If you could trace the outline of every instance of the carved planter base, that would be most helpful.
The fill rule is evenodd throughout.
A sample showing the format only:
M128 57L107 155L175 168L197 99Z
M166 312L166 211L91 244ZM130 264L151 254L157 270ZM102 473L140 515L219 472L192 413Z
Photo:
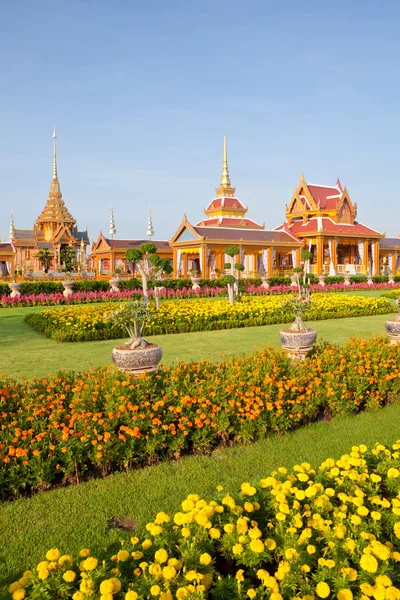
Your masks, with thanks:
M191 279L192 283L192 290L195 291L199 291L200 289L200 284L201 278L196 277L192 277Z
M400 320L388 320L385 324L386 332L389 338L392 345L399 344L400 342Z
M264 289L269 289L270 285L269 284L270 278L266 276L261 278L262 282L262 287L263 285Z
M162 348L158 345L154 344L142 349L131 349L124 346L115 347L112 351L112 359L115 365L121 372L130 374L137 376L147 373L151 373L157 370L160 361L162 357Z
M67 298L73 294L74 281L63 281L62 284L64 288L63 294L65 298Z
M120 279L118 278L113 278L109 280L109 284L111 288L111 291L115 292L119 292L120 290Z
M317 336L317 331L312 329L303 332L299 332L291 329L284 329L280 331L280 336L282 347L287 353L288 357L292 360L301 359L299 360L304 360L309 352L311 351L315 343Z
M10 297L13 298L20 297L21 295L20 291L22 284L23 283L17 282L12 282L8 284L8 286L11 290L11 292Z

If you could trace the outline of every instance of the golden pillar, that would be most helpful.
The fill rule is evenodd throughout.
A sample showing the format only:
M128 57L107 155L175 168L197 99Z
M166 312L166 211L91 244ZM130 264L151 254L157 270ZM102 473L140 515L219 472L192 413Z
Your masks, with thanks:
M207 258L207 247L208 246L204 245L200 247L201 259L200 264L201 262L202 267L202 271L201 275L203 279L209 277L208 271Z
M392 255L391 260L391 262L392 264L388 266L391 270L392 275L396 275L397 259L397 252L393 252Z
M323 254L324 238L318 236L317 241L317 274L318 276L322 274L323 264Z
M301 261L301 248L297 248L296 251L296 266L299 267L300 267Z
M369 247L369 241L365 239L364 240L364 253L363 268L363 272L365 275L368 271L368 267Z
M380 269L379 250L379 242L375 239L373 249L374 255L374 259L375 267L374 271L375 271L373 275L375 276L379 276L380 274Z
M268 246L267 251L268 271L268 275L270 278L273 274L273 248Z
M188 255L185 251L185 253L183 253L183 278L187 278L188 272Z
M178 273L177 272L178 268L177 259L178 249L175 247L173 247L173 277L176 278L178 277Z
M332 239L332 262L335 272L337 272L337 250L338 242L337 238L333 238L335 239Z

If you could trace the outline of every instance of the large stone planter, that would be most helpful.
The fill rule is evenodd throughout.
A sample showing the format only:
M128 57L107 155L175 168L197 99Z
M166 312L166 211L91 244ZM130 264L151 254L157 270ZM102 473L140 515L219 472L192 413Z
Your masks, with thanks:
M192 284L192 290L195 291L199 291L200 289L200 284L201 278L197 277L193 277L191 278Z
M62 284L64 288L63 294L65 298L67 298L73 294L74 281L63 281Z
M282 344L282 348L286 351L289 357L293 360L299 359L304 360L309 352L311 351L315 343L317 336L317 330L309 329L306 331L296 331L288 328L280 331L280 339Z
M373 284L373 276L372 274L368 274L367 277L367 284L370 286L374 285Z
M322 287L326 286L325 285L325 275L320 275L318 278L318 284Z
M390 274L388 277L388 282L389 284L393 284L395 283L393 274Z
M349 274L345 274L344 277L344 285L349 286L351 285L351 280L350 282L351 275Z
M111 291L115 292L119 292L120 290L120 279L116 277L109 280L109 284L111 288Z
M23 283L17 282L12 282L8 284L8 286L11 290L11 292L10 297L13 298L20 297L21 295L20 291L22 284Z
M141 349L131 349L125 346L121 346L117 347L112 350L112 359L116 367L122 372L138 376L147 373L151 373L157 370L160 361L162 357L162 350L160 346L155 344L153 344Z
M263 276L265 277L261 277L262 283L262 287L263 285L264 289L269 289L270 285L269 284L270 278L267 276Z
M296 287L297 289L298 285L298 281L295 274L294 274L290 276L291 280L291 287Z

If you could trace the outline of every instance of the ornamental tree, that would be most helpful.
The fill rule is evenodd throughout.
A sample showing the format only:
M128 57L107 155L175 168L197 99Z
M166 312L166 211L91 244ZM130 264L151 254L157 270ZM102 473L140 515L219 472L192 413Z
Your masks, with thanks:
M76 250L71 246L63 246L60 252L60 261L64 266L63 270L65 273L69 273L74 270L74 266L76 255Z
M45 247L39 251L37 255L39 263L45 273L47 273L50 268L52 259L49 248Z
M223 278L223 282L227 285L229 301L232 305L234 302L234 292L238 293L239 289L239 283L238 272L244 270L244 265L240 263L234 263L234 258L240 253L240 249L236 246L229 246L224 250L225 254L231 257L231 261L224 264L224 270L231 270L231 274L225 275Z
M148 306L141 300L131 300L119 309L107 315L107 320L114 324L125 328L130 338L126 345L130 350L146 348L150 343L142 337L143 330L146 322L152 316L152 312Z
M173 270L169 260L161 257L157 253L157 248L153 243L149 242L150 243L144 243L138 248L126 250L125 259L135 265L139 271L142 280L143 298L144 303L147 305L149 300L148 291L148 283L149 279L154 280L160 279L163 273L170 274ZM159 309L159 286L154 287L156 306Z

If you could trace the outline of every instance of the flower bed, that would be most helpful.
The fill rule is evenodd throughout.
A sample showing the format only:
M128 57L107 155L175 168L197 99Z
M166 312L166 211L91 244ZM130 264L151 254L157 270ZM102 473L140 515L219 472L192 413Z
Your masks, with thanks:
M379 407L400 397L400 346L391 346L385 337L365 340L354 338L343 346L320 345L311 357L301 364L292 364L284 352L271 347L255 354L224 361L216 364L208 362L181 364L172 369L164 368L154 374L136 379L110 368L84 373L68 372L33 381L0 380L0 497L5 498L59 484L153 463L159 458L172 459L191 452L207 452L221 445L251 441L273 432L284 433L314 420Z
M382 298L383 297L394 299L399 299L400 297L400 289L395 289L390 292L382 294Z
M219 486L213 499L206 500L193 493L183 500L180 510L172 516L160 511L146 527L145 535L123 539L119 548L106 551L102 556L93 556L87 547L74 557L55 548L48 550L42 562L9 587L13 600L65 597L77 600L88 598L137 600L155 597L161 600L243 600L247 599L296 600L311 600L315 598L346 600L358 599L397 600L400 596L400 440L389 449L378 443L371 452L365 445L354 446L350 453L337 460L328 457L317 469L306 463L295 465L291 471L281 467L256 483L244 482L236 493L229 493Z
M281 305L286 296L258 296L245 298L231 306L226 300L218 299L211 301L203 299L161 303L160 308L146 324L145 334L153 335L212 330L292 322L293 317L289 307ZM120 338L126 336L124 329L108 322L106 315L116 308L109 304L69 307L61 309L47 309L38 314L27 315L26 322L39 332L60 342L72 342ZM319 294L312 297L312 301L305 314L306 320L317 320L394 313L395 309L391 302L384 298L371 298L331 294Z
M64 305L122 301L132 298L141 298L143 294L141 287L133 289L121 289L119 293L108 291L78 291L65 298L61 292L51 293L22 293L19 297L11 298L9 294L3 294L0 298L0 308L8 308L34 306L39 305L43 306ZM310 288L312 293L345 292L357 290L393 290L394 296L390 293L381 295L390 298L398 298L400 293L400 283L391 284L385 283L377 283L370 286L365 283L353 283L350 287L340 283L327 284L323 287L318 284L311 284ZM195 290L190 287L184 287L175 289L171 288L162 289L159 293L160 298L173 299L227 296L227 287L219 286L205 286ZM266 289L261 285L247 285L241 287L242 293L252 296L264 295L276 295L292 293L294 288L289 285L275 285ZM154 298L154 291L150 288L149 296Z

